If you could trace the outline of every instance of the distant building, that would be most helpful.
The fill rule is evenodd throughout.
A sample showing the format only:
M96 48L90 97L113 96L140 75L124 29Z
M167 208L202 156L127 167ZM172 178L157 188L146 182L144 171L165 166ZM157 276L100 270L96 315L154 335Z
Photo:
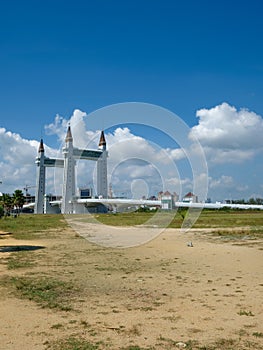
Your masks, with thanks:
M163 191L159 191L161 192L158 192L158 198L157 196L158 200L161 200L162 196L164 192Z
M165 192L162 192L162 194L159 193L158 196L158 198L160 194L161 206L161 208L165 210L171 210L175 208L175 204L174 195L172 194L168 191Z
M198 201L198 197L191 192L189 192L183 197L182 201L186 203L197 203Z

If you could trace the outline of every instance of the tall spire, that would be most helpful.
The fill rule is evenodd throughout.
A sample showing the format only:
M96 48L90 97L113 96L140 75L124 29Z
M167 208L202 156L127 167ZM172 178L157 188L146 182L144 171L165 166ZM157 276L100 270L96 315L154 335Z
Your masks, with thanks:
M97 194L98 196L102 196L104 198L108 198L108 194L107 175L107 159L108 153L106 149L106 142L105 138L104 131L101 131L100 139L99 144L99 150L102 152L100 156L97 161Z
M39 146L38 153L43 153L44 152L44 148L43 139L41 139L40 142Z
M45 170L45 161L44 148L43 139L41 138L38 151L38 155L36 158L37 171L36 176L36 187L35 202L34 213L39 214L43 214L44 210L44 205L45 185L45 177L46 179Z
M106 142L105 138L104 131L101 131L101 134L99 143L99 147L106 148Z
M73 137L72 136L70 124L69 123L66 136L65 140L66 142L70 142L71 141L72 142L73 141Z

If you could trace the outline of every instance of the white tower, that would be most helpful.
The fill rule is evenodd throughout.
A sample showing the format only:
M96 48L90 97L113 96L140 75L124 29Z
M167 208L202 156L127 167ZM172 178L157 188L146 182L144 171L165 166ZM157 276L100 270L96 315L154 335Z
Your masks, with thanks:
M106 148L106 142L103 130L101 133L99 144L99 149L103 151L101 156L98 158L97 163L97 195L102 197L107 199L108 195L107 174L107 156L108 156Z
M45 171L44 160L45 158L44 153L44 149L43 140L41 139L38 151L38 156L36 159L37 168L36 181L36 185L35 204L34 213L37 214L43 214L44 212L44 205L45 185Z
M74 199L75 195L75 160L73 154L73 139L70 126L68 126L67 134L65 140L65 147L63 148L64 160L64 173L63 182L62 197L61 214L68 214L73 213L73 204L69 202Z

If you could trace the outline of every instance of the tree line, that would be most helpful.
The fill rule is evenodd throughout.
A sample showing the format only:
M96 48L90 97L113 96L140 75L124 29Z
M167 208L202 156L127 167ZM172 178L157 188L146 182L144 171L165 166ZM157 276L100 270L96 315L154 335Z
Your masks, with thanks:
M3 216L10 216L11 213L18 214L20 214L21 211L25 202L25 198L23 193L22 190L16 189L12 195L4 192L0 198L0 218Z
M236 204L242 204L259 205L263 205L263 198L251 198L248 200L243 199L235 200L231 200L231 203Z

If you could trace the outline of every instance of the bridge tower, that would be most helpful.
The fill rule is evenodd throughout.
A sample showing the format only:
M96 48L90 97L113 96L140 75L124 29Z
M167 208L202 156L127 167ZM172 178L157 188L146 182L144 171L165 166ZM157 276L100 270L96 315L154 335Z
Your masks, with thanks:
M36 186L35 213L39 214L45 212L45 182L46 178L45 171L46 167L58 167L63 168L62 198L61 203L61 214L69 214L77 212L76 194L75 171L76 159L92 160L97 162L97 195L108 199L107 168L107 161L108 153L106 149L106 143L104 133L102 130L100 137L99 145L97 150L89 149L81 149L73 147L73 139L71 129L69 124L63 149L63 159L46 157L44 154L44 149L43 140L41 140L36 161L37 167Z
M106 142L104 132L103 130L101 133L98 149L102 151L102 155L98 158L97 163L97 194L98 196L102 196L104 198L108 198L108 194L107 173L107 161L108 153L106 149Z
M36 157L37 172L36 177L36 187L35 200L35 204L34 213L37 214L43 214L44 212L44 205L45 185L45 170L44 161L45 157L44 152L44 148L43 139L41 139L38 151L38 157Z
M73 204L69 202L74 199L76 193L75 184L75 161L73 153L73 139L70 126L69 124L65 140L65 147L63 148L64 160L64 167L63 184L62 195L61 214L68 214L73 213Z

